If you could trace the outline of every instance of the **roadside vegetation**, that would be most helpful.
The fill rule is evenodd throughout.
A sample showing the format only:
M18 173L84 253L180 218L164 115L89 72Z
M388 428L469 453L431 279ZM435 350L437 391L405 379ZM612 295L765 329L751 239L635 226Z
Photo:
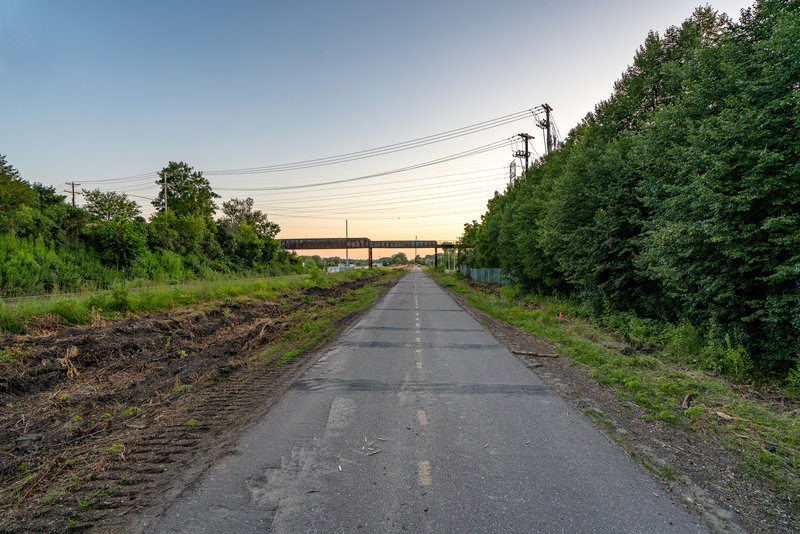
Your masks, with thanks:
M729 450L739 454L742 476L767 480L776 492L793 505L795 517L800 517L800 387L796 384L780 386L764 382L755 383L723 376L706 363L725 359L741 362L741 350L729 344L709 345L688 323L668 324L640 319L629 313L608 313L602 316L594 315L593 310L577 300L521 293L512 286L488 286L463 279L459 275L431 272L437 281L466 298L475 308L554 344L560 354L586 370L597 382L613 388L620 397L643 408L645 420L660 421L669 426L685 428L701 439L716 435Z
M217 299L231 299L242 296L264 299L274 298L282 291L304 286L310 275L297 274L273 277L210 280L144 287L137 287L120 284L110 290L98 291L82 296L22 299L6 303L0 302L0 333L27 333L37 323L48 322L54 325L91 325L106 319L114 319L137 313L160 311Z
M675 353L692 354L705 370L712 369L741 380L765 380L800 387L800 220L800 97L800 0L758 0L736 23L707 6L698 8L687 21L660 34L650 33L613 89L613 93L569 133L563 144L540 160L516 183L490 200L482 219L467 224L460 245L460 263L475 267L498 267L524 293L566 297L589 309L593 317L626 317L625 322L637 322L632 335L660 338ZM659 325L674 325L665 331Z
M305 272L300 258L282 249L275 237L280 228L254 207L253 199L231 199L218 207L214 201L217 197L202 174L183 162L171 162L158 173L162 181L166 178L169 184L167 199L163 188L152 204L157 211L147 220L142 217L139 205L124 194L111 191L83 190L84 204L76 208L51 187L29 182L0 154L0 298L92 291L117 287L227 278L260 277Z

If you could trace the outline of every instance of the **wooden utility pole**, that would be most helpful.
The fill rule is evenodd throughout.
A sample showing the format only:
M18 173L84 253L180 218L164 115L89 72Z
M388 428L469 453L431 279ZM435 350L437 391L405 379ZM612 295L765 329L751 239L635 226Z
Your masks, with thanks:
M76 196L75 190L75 186L77 186L82 185L74 182L70 182L66 185L71 185L72 205L74 207L76 206L75 199L75 194Z
M169 173L165 172L162 174L163 182L162 184L163 188L164 202L165 206L164 211L166 213L168 208L167 203L168 191L168 187L167 178L168 174Z
M546 146L545 153L548 154L552 150L553 146L553 142L551 126L551 120L550 113L552 112L552 108L546 103L542 105L545 112L545 118L546 142Z
M529 150L529 141L534 139L534 136L530 135L526 133L521 133L517 135L525 140L525 149L523 153L519 151L514 155L517 157L525 157L525 173L527 173L529 166L530 151Z

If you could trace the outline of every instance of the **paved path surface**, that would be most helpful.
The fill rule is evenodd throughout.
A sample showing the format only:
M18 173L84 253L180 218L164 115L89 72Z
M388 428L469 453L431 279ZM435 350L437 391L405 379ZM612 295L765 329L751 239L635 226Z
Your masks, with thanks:
M491 532L616 532L708 532L705 528L581 414L544 386L542 382L421 271L414 269L320 359L239 443L232 454L219 461L154 524L147 532L274 532L278 533Z

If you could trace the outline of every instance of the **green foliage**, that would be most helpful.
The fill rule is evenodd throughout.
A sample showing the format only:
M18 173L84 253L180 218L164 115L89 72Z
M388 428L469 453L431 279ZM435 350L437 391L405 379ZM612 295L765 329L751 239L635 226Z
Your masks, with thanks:
M0 154L0 212L7 212L12 209L22 206L29 206L35 204L36 199L36 195L33 189L20 176L18 171L12 166L6 162L6 157Z
M139 407L135 406L130 406L125 409L121 414L125 417L133 417L139 414L141 410Z
M109 221L119 218L131 220L140 215L141 211L138 205L135 201L128 199L127 195L118 193L111 191L107 192L103 192L98 189L93 191L85 190L81 190L86 202L85 210L92 215L103 221Z
M799 392L800 392L800 356L799 354L795 362L795 367L788 372L786 379L786 386Z
M113 219L99 222L95 230L98 240L98 250L104 261L124 271L135 259L146 250L146 237L144 228L138 222L118 217Z
M138 215L138 206L124 195L112 192L84 191L87 199L86 209L73 208L52 188L37 183L30 187L0 155L0 201L5 208L0 210L0 295L7 297L44 295L50 293L103 289L147 281L176 283L189 280L214 279L222 275L276 275L303 270L299 258L282 249L274 237L279 227L253 206L253 199L233 200L223 205L227 217L217 221L212 220L215 195L199 173L195 173L185 164L172 163L164 170L183 177L174 183L176 198L169 211L156 213L148 223ZM0 329L17 332L22 326L15 315L0 309ZM62 309L69 321L84 316L83 311ZM126 302L118 301L110 309L126 311Z
M698 8L686 22L659 35L651 32L607 100L603 101L569 135L562 147L540 160L513 187L491 199L481 220L466 225L460 246L460 261L475 267L499 267L524 290L545 294L570 294L589 306L594 317L613 316L619 311L633 312L636 317L680 322L671 333L670 350L677 358L704 358L707 365L744 380L756 374L786 374L792 367L800 340L800 166L800 143L795 132L800 131L800 1L760 0L736 24L707 7ZM634 339L649 326L642 322L627 328Z
M245 224L249 226L257 235L264 239L270 238L274 238L280 230L279 225L268 220L267 215L259 210L253 210L254 203L252 198L247 198L243 200L235 198L223 203L222 210L226 217L223 219L235 227Z
M151 204L159 211L172 211L177 217L196 216L210 220L216 209L214 199L220 196L213 192L207 179L202 176L202 172L196 171L185 162L171 162L159 172L160 181L155 184L162 185L166 181L167 185L166 190L162 187L157 197Z
M61 317L71 324L87 324L91 318L91 311L87 308L83 302L78 299L70 298L56 301L50 307L50 312Z
M399 252L392 255L391 258L392 265L405 265L409 263L409 260L403 252Z

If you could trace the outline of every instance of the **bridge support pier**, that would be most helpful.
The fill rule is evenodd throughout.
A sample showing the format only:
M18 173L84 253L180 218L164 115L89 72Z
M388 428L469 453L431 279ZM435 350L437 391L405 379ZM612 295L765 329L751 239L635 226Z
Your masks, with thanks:
M435 247L434 262L435 269L438 268L438 247Z
M368 267L371 268L373 267L373 251L372 247L369 247L368 252Z

